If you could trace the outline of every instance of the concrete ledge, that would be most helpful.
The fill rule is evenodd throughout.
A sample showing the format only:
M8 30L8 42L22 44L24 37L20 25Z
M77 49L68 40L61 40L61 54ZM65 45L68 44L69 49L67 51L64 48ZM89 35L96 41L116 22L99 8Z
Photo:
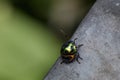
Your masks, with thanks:
M81 56L83 59L81 62L81 64L79 64L76 62L74 62L70 64L60 64L61 60L60 57L50 71L48 73L44 79L45 80L120 80L120 0L97 0L93 7L91 9L87 16L84 19L76 31L71 39L78 38L76 41L77 44L84 44L84 46L79 49L79 52Z

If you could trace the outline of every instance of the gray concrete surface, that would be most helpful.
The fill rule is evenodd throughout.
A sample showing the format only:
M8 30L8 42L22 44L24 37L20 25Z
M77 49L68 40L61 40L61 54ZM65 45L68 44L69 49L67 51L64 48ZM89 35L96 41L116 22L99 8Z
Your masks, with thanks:
M45 80L120 80L120 0L97 0L93 7L91 9L88 14L81 23L71 39L78 38L78 40L76 40L77 45L81 44L81 43L85 45L79 49L79 52L81 56L83 59L81 62L81 64L79 64L76 62L74 62L70 64L60 64L61 60L59 57L58 59L52 68L48 73L44 79Z

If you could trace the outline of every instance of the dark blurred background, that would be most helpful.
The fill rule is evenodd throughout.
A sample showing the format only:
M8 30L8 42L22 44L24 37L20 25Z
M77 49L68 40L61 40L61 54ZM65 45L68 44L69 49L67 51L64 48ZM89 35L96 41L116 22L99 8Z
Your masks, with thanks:
M0 0L0 80L42 80L56 60L60 55L60 48L63 42L67 40L64 35L66 35L70 38L76 29L91 7L94 4L95 0Z

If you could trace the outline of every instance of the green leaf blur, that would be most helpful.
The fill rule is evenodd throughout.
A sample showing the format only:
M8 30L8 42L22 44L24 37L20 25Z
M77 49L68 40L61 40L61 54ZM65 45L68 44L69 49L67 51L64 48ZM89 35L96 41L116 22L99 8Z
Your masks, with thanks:
M55 38L54 34L48 30L45 26L41 24L20 12L15 11L11 8L7 6L0 9L0 49L0 80L42 80L45 75L53 64L59 55L60 42L59 40Z

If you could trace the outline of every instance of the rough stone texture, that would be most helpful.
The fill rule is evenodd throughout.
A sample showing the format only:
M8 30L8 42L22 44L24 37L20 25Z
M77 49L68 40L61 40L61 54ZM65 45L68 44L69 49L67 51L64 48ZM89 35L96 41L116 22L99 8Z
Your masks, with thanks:
M92 8L88 14L82 22L76 31L71 39L73 40L73 39L77 37L79 39L75 41L78 44L84 44L84 46L79 49L80 56L84 59L81 61L81 65L76 62L74 62L70 64L60 64L61 60L60 57L52 68L47 75L44 80L120 80L120 0L97 0L97 1Z

